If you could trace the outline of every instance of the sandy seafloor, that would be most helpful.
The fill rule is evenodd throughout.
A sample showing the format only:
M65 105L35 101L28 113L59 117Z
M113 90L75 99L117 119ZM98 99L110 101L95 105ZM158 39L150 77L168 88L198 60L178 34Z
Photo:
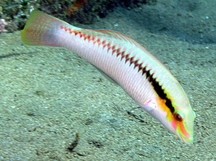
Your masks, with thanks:
M195 122L194 142L191 146L184 143L165 129L161 124L140 108L133 101L120 87L106 79L102 74L87 62L69 51L61 48L30 46L23 45L20 39L20 32L0 34L0 160L5 161L76 161L118 161L169 160L192 161L196 160L205 161L216 160L216 78L216 43L192 43L193 37L188 36L184 39L172 33L151 31L142 24L142 14L152 8L145 7L140 9L128 10L119 9L104 19L99 19L94 25L82 26L87 28L110 29L126 34L136 39L170 68L172 72L181 83L190 98L193 107L197 115ZM79 135L79 141L73 152L69 152L67 148L74 140L76 135ZM206 15L210 26L216 23L210 15ZM191 13L193 18L198 22L204 20L201 15L195 16ZM173 14L170 10L165 13ZM188 30L192 27L188 24ZM213 40L215 35L211 35ZM203 28L200 24L199 29ZM155 9L153 12L159 11Z

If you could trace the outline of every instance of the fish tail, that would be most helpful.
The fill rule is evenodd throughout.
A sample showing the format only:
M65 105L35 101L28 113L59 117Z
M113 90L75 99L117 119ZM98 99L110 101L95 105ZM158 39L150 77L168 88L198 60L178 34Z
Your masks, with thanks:
M46 14L37 10L34 10L31 14L24 28L21 32L21 38L24 44L32 45L55 46L60 47L61 45L61 41L64 35L60 34L62 33L62 27L65 27L71 30L72 31L80 29L56 18Z

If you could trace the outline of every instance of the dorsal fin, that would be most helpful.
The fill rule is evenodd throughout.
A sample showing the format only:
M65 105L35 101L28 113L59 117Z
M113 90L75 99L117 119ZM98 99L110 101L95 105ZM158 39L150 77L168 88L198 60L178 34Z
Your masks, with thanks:
M98 37L102 36L103 37L105 36L109 38L115 38L121 40L126 40L124 41L129 42L134 45L138 47L143 49L143 47L136 41L132 38L128 36L114 31L108 30L96 30L86 29L82 29L79 31L85 34L88 34L94 36L98 36Z

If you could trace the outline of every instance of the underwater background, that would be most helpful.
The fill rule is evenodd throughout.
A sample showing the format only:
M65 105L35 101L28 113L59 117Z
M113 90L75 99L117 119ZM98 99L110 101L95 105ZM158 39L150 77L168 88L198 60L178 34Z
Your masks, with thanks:
M216 51L216 1L208 0L131 0L127 1L107 0L61 0L0 0L0 7L0 145L0 161L86 161L116 161L171 160L188 161L192 160L203 161L216 161ZM22 43L20 37L20 31L24 26L30 12L36 8L81 28L114 30L127 35L135 39L166 65L180 82L186 92L197 115L194 130L194 141L193 145L187 145L174 135L169 133L161 124L139 107L134 102L119 86L111 82L89 63L70 51L60 48L32 46L27 46Z

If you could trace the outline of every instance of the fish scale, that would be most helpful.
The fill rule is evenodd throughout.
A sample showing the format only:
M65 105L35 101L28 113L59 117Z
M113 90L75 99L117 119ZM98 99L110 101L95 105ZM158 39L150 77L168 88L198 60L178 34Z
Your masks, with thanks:
M79 55L85 58L100 69L103 69L103 71L113 78L121 85L125 87L123 88L131 95L132 95L135 100L141 104L145 104L145 103L149 98L150 88L148 93L140 91L135 91L136 90L140 90L144 87L145 88L142 90L149 89L145 87L146 86L152 87L150 82L147 78L151 76L153 79L154 75L152 71L154 68L147 70L148 65L147 61L142 61L142 59L147 60L146 58L140 57L136 55L134 51L136 50L138 45L134 44L134 42L127 41L127 39L121 39L125 36L123 34L122 37L117 37L117 41L113 40L108 41L106 36L105 38L99 33L96 38L97 33L93 36L88 34L89 30L79 31L74 31L70 29L63 27L59 27L66 32L73 34L78 38L74 38L83 40L83 42L79 42L75 41L79 44L85 44L85 48L90 52L85 52L81 55L80 47L77 51L73 51L79 53ZM123 46L128 46L127 44L123 45L118 43L118 39L126 41L132 47L123 49ZM66 40L61 46L66 47L65 45L67 42L70 46L69 49L74 50L74 46L71 46L71 42L68 42L68 38ZM133 73L137 74L142 77L135 79L132 77ZM139 94L141 93L144 95L141 95L142 99L138 97L132 94ZM96 46L96 52L92 53L91 51ZM110 65L113 61L113 67L118 69L110 68ZM130 73L121 74L124 72L127 72L130 71L132 72ZM131 84L136 85L129 89ZM141 79L140 83L137 83L139 79ZM106 58L106 56L111 56L110 58ZM124 68L129 67L131 70ZM102 33L106 33L106 31L102 31ZM152 89L152 93L156 92ZM117 65L122 65L121 68ZM100 33L101 31L95 31ZM99 55L103 55L100 58ZM119 72L115 72L118 70L119 68ZM99 48L102 50L100 52ZM133 81L136 80L136 83ZM112 32L108 32L109 34ZM129 78L133 78L132 80ZM135 68L140 67L137 69ZM139 51L136 52L139 53Z
M96 30L82 29L71 25L65 22L39 11L33 11L25 27L21 32L22 41L26 44L31 45L40 45L62 47L66 48L77 54L88 61L119 84L137 103L154 117L160 121L168 130L176 135L186 143L193 143L193 125L195 117L195 113L192 109L187 96L180 84L166 67L155 57L141 45L133 39L125 35L116 32L104 30Z

